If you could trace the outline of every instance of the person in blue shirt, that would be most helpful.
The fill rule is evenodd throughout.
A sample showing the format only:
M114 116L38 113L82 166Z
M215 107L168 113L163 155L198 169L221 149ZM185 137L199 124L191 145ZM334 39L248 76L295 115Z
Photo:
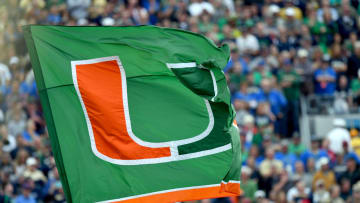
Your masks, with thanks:
M30 87L29 91L29 95L33 97L38 98L38 94L36 86L36 84L35 79L30 86L29 89Z
M178 12L179 10L179 8L176 0L169 0L168 3L169 4L164 5L160 8L162 12L161 11L162 16L160 17L164 18L168 18L171 22L180 20L177 18L180 16ZM150 19L153 24L154 22L150 17ZM149 11L150 9L150 2L149 4ZM147 5L145 4L144 4L146 9ZM158 21L158 19L156 16L156 21ZM151 1L154 2L154 0Z
M62 20L62 18L59 10L57 6L56 5L52 5L54 6L51 6L50 11L47 17L47 22L50 24L59 24Z
M264 78L261 82L261 90L258 92L257 97L257 101L260 102L268 102L270 105L272 115L273 113L273 118L271 119L275 120L275 133L282 135L286 135L286 124L284 121L284 110L286 109L287 101L284 95L278 90L272 87L272 83L269 78Z
M243 74L247 74L249 71L249 67L248 62L244 57L240 57L237 49L233 49L232 51L231 49L231 56L229 61L227 65L226 66L223 71L226 72L228 72L233 66L235 62L239 62L241 64L242 68L242 72Z
M331 67L329 61L330 61L330 57L328 55L324 55L320 68L318 69L314 72L315 86L315 93L319 95L332 95L335 93L336 87L336 74L335 70Z
M311 143L311 148L305 151L300 157L300 158L303 162L305 166L306 165L309 158L313 158L316 163L320 158L325 157L329 158L328 154L325 149L320 149L319 144L319 139L315 137L313 137Z
M232 98L234 99L232 100L237 100L235 99L241 100L246 102L251 106L249 107L253 108L257 105L255 104L251 104L255 102L256 103L258 96L257 97L257 92L249 92L248 85L248 83L246 82L242 82L240 85L240 90L235 93Z
M261 90L258 92L257 97L258 102L266 102L270 103L271 111L276 117L281 116L283 110L286 106L287 105L287 101L283 94L278 90L272 87L272 82L267 78L266 78L261 81Z
M25 141L29 143L31 143L35 140L33 139L39 136L36 132L35 130L36 130L35 122L33 120L29 119L27 123L27 127L25 131L22 134L22 136L24 140Z
M289 142L286 140L282 140L281 145L281 149L275 152L274 158L283 162L284 167L286 168L290 166L292 171L295 171L295 164L298 160L297 156L295 154L288 151Z
M36 202L35 198L31 196L31 192L32 190L31 185L28 184L24 184L22 188L22 194L16 197L15 201L13 202L18 203L36 203Z
M160 2L157 0L144 0L143 2L142 0L143 7L147 10L149 14L149 18L150 24L155 25L158 21L158 12L161 8ZM170 2L172 2L171 0Z

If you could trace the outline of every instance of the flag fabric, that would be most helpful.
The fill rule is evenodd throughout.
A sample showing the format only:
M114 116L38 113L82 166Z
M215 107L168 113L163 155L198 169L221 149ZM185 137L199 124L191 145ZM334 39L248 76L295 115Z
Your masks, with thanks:
M173 29L148 26L126 27L86 27L42 26L33 25L24 27L25 38L29 51L41 102L43 107L54 155L66 196L69 202L171 202L240 195L240 143L238 129L233 122L235 114L230 101L230 94L222 68L226 66L229 59L229 46L216 47L209 39L194 33Z

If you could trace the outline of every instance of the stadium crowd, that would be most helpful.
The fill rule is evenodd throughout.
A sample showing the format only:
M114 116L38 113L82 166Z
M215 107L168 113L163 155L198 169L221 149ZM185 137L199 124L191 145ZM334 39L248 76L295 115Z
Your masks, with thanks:
M242 142L242 196L238 198L239 202L270 202L289 203L306 202L325 203L360 202L360 138L358 129L347 129L345 122L340 115L346 113L358 113L360 107L360 2L356 0L164 0L0 0L0 189L0 202L30 203L35 202L66 202L52 154L45 123L21 27L27 24L41 24L77 26L91 25L101 26L153 25L177 28L203 34L219 45L226 43L231 47L231 59L224 69L228 80ZM299 125L300 109L300 100L301 96L305 98L316 97L318 113L337 114L339 118L333 121L334 128L325 137L313 136L309 149L301 142ZM227 199L203 200L203 202L228 202L233 200Z

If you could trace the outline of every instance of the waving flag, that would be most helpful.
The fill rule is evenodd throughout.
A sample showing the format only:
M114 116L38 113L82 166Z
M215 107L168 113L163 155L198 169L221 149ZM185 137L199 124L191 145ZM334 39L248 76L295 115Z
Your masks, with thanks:
M228 46L218 47L201 35L179 30L147 26L133 27L73 27L51 26L25 26L24 31L49 132L54 155L65 193L69 202L172 202L238 195L240 191L240 143L237 127L233 124L234 114L230 101L230 95L222 69L229 59Z

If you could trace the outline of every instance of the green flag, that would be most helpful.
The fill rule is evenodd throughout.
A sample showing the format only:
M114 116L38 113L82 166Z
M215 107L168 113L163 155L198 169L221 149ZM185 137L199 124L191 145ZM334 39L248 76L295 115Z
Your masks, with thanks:
M205 37L186 31L148 26L132 27L74 27L52 26L25 26L24 30L37 85L47 124L54 155L65 193L69 202L172 202L238 195L240 191L240 144L238 131L233 122L235 116L230 100L230 95L222 68L226 65L229 58L228 46L217 47Z

